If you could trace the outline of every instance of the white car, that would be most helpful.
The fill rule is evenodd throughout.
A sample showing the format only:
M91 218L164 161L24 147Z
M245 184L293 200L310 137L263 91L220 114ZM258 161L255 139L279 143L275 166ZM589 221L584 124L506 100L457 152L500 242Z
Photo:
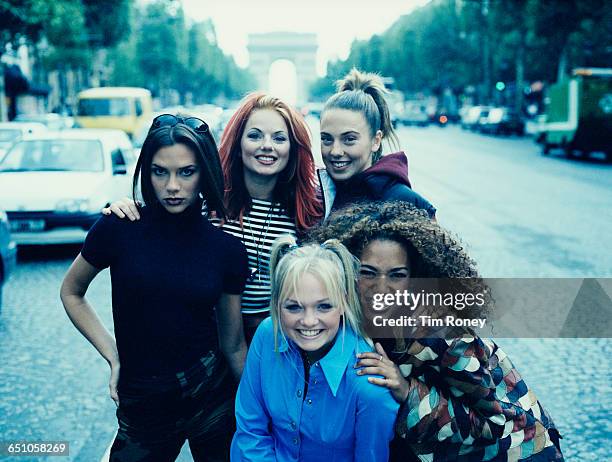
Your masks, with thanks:
M478 126L481 119L487 119L488 113L491 108L487 106L473 106L468 109L462 109L463 114L461 120L461 124L462 128L472 130L476 130L479 128Z
M28 136L14 145L0 162L0 207L7 213L13 238L18 245L75 244L83 242L89 229L100 216L102 207L120 198L131 195L131 187L135 161L130 140L124 132L118 130L71 129L63 131Z
M17 246L10 234L9 227L8 218L5 212L0 209L0 311L2 307L2 297L3 285L10 275L16 265Z
M47 127L41 123L31 122L0 122L0 161L6 152L13 144L21 139L24 135L39 133L47 131Z
M53 113L42 113L44 114L35 113L33 114L18 114L14 120L16 122L24 122L39 123L45 125L47 129L55 131L58 130L62 130L72 128L76 128L74 118L70 116Z

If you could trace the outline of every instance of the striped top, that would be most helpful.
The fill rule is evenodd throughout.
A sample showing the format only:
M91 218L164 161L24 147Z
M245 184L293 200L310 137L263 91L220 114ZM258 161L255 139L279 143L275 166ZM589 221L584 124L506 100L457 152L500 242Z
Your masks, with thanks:
M296 235L296 228L294 220L289 217L279 204L264 200L252 199L252 206L250 211L243 216L243 228L238 221L228 221L223 224L217 219L210 219L213 224L221 227L224 231L237 237L241 240L247 249L249 266L252 276L247 282L245 290L242 295L242 313L261 313L269 311L270 294L270 276L269 267L271 247L275 239L282 235Z

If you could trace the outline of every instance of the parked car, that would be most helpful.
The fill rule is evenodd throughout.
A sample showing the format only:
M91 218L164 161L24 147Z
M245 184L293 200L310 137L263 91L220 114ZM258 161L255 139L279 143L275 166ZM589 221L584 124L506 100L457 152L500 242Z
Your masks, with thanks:
M524 122L520 115L515 111L509 108L503 107L494 107L489 110L487 117L480 121L480 132L498 135L510 135L514 134L521 137L524 134L525 126Z
M164 114L168 113L173 114L179 113L181 111L168 112L162 111L160 112L153 113L151 119L141 125L139 130L133 135L131 139L133 148L133 152L136 159L139 157L142 146L148 134L150 128L155 117Z
M427 109L425 104L417 101L407 101L405 105L405 109L401 121L403 125L424 127L429 125L430 119L427 113Z
M394 79L389 77L384 77L383 80L386 86L390 91L386 96L386 99L388 103L390 119L392 124L393 128L397 128L401 122L404 114L404 97L403 93L395 89Z
M80 127L89 128L120 129L132 137L152 118L153 108L153 103L151 92L145 88L131 87L100 87L83 90L77 96L77 113L76 120Z
M223 112L223 108L219 106L211 104L204 104L191 107L185 108L184 115L191 115L199 118L205 121L209 127L210 131L218 145L223 128L222 125L221 116Z
M490 107L486 106L473 106L466 111L468 112L464 112L461 121L461 127L465 129L473 130L477 130L479 122L482 118L487 116L490 109Z
M303 108L302 112L304 116L308 116L309 115L320 119L321 114L323 110L324 104L323 102L310 102Z
M548 154L552 148L561 148L568 157L576 153L582 156L587 156L593 152L602 152L608 161L612 161L612 68L583 68L574 70L572 78L556 83L549 88L545 99L546 107L546 120L541 126L541 131L537 140L542 146L542 154Z
M16 253L17 247L15 242L11 237L7 215L4 211L0 210L0 311L2 307L2 299L3 285L7 280L16 264Z
M219 131L216 137L215 137L219 145L221 140L223 132L225 129L231 118L236 112L236 107L231 109L224 109L220 116Z
M482 107L480 111L479 116L477 122L470 127L471 130L476 131L482 132L483 127L487 122L489 113L492 108L488 107Z
M18 122L26 122L42 124L46 126L50 130L61 130L73 128L75 124L74 118L70 116L62 115L55 113L46 113L42 114L20 114L16 116L15 121Z
M11 148L0 163L0 205L7 213L12 234L18 245L71 244L83 242L88 230L99 217L102 208L114 201L130 194L135 161L130 141L125 133L117 130L72 129L60 132L53 132L25 137Z
M5 153L13 144L21 139L24 135L46 131L47 127L40 123L16 122L0 122L0 161Z

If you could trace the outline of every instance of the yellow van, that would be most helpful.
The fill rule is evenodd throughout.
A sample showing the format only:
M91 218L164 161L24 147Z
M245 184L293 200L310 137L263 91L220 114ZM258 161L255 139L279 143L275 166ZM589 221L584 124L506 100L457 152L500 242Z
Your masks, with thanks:
M77 110L76 121L82 128L99 128L120 129L126 132L131 137L138 132L143 125L150 123L153 111L151 93L148 89L133 87L101 87L88 89L80 92L77 96Z

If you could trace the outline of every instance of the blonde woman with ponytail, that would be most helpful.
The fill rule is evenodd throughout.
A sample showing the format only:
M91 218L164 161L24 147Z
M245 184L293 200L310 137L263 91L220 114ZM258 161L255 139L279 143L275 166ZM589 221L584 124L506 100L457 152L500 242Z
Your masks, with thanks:
M271 316L260 324L252 341L236 400L237 430L232 443L231 461L361 461L387 461L398 406L387 389L371 386L365 377L352 373L357 353L373 351L371 344L361 334L361 311L356 284L359 263L338 240L327 240L323 244L298 247L293 237L285 236L276 240L272 249L270 265L272 277Z
M396 200L407 201L419 208L426 210L430 217L434 219L436 210L427 200L412 189L408 176L408 159L403 151L383 155L383 144L387 143L391 149L399 150L399 140L393 128L385 95L387 91L381 78L377 74L361 72L353 68L343 79L337 82L337 92L328 99L321 114L321 152L326 169L318 171L324 202L326 218L332 212L354 203L363 201Z

